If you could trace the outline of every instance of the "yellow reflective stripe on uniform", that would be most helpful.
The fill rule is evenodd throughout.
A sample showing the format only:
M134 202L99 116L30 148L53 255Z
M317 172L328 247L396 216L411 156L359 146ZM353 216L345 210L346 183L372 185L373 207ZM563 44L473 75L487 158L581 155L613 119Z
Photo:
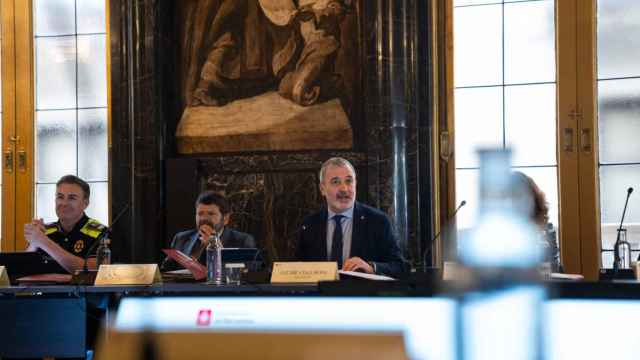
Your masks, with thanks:
M45 230L45 235L49 235L55 233L57 231L57 227L55 226L51 227L47 227Z
M97 238L105 227L104 225L100 224L97 220L91 219L89 219L85 225L79 231L93 238Z

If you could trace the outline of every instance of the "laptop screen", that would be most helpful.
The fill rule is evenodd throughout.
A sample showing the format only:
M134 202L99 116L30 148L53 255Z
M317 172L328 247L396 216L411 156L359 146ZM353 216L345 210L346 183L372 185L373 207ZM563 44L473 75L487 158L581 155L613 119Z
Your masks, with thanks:
M234 263L232 262L244 263L258 261L262 261L262 257L258 248L222 248L222 261L225 263Z
M31 275L51 273L58 273L67 274L68 272L54 260L44 253L44 255L38 252L2 252L0 255L0 265L5 266L6 269L12 283L18 278Z

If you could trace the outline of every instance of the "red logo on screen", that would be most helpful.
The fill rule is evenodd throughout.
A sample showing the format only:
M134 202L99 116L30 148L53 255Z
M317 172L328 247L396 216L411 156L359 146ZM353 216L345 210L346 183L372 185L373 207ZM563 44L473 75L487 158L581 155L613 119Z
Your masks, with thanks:
M197 327L198 326L206 326L210 325L212 318L212 313L211 309L202 309L198 311L196 322Z

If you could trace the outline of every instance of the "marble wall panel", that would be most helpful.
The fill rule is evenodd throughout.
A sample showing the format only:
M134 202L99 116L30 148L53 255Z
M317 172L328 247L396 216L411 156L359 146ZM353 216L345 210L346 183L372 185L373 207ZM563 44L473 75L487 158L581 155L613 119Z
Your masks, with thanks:
M231 225L235 228L253 234L260 247L266 250L269 260L285 260L292 259L295 249L296 236L304 217L317 211L325 204L318 187L318 171L323 161L332 156L339 156L349 159L354 165L358 174L366 172L366 163L363 154L347 153L254 155L249 157L241 155L224 157L206 158L199 160L198 173L200 191L211 190L224 194L232 204L233 213ZM366 191L367 185L366 181L357 187L357 199L366 199Z

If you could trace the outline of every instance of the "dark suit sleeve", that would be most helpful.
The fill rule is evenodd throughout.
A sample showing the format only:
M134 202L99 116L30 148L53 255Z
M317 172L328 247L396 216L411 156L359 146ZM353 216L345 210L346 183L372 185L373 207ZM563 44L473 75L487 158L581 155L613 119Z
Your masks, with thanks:
M395 277L401 276L408 271L408 264L404 259L400 248L398 238L389 218L384 216L378 227L379 233L378 232L377 251L379 261L373 261L375 268L377 274Z
M171 271L181 269L182 267L175 261L167 256L162 262L160 268L161 272ZM174 237L171 243L170 248L175 249L179 240L179 233L174 236Z
M257 247L256 242L254 238L251 234L246 233L246 235L244 241L244 247L247 248L255 248Z
M228 228L230 229L225 229L222 236L222 240L224 247L233 248L256 248L256 242L254 238L251 234L243 232L234 229Z

